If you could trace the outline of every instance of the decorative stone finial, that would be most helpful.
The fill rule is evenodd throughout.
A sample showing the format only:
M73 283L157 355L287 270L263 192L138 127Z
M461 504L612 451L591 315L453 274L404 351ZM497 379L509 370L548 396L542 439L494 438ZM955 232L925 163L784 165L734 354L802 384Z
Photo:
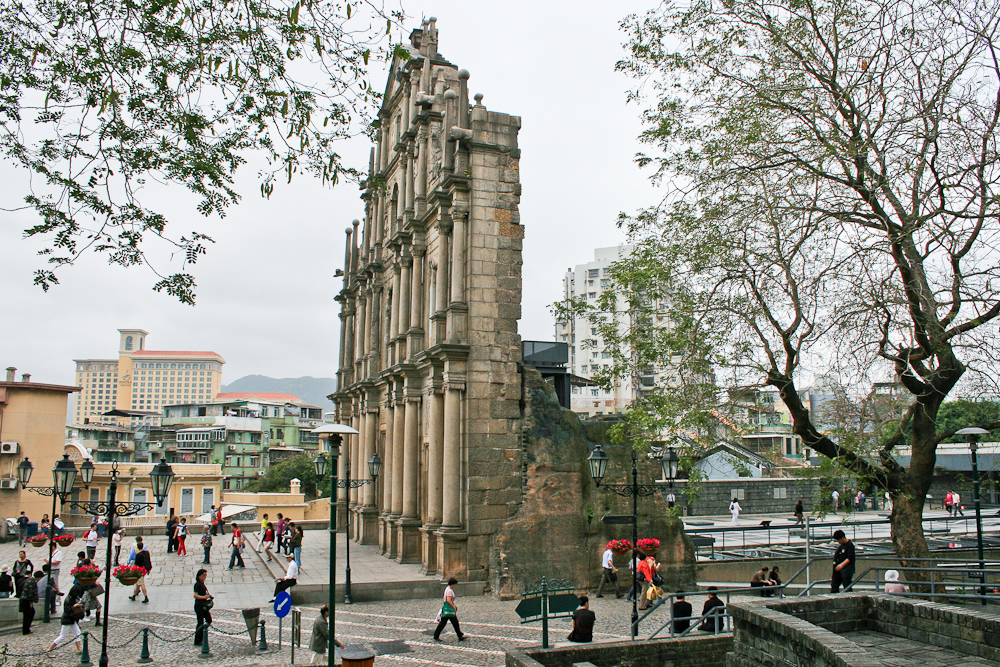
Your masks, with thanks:
M444 92L444 100L450 100L457 99L459 94L450 88Z
M349 236L351 236L353 232L353 228L349 227L345 229L345 233Z
M458 79L463 80L468 80L471 76L468 70L462 69L458 71Z
M485 96L481 93L477 93L473 96L477 106L482 106L482 101L484 97Z

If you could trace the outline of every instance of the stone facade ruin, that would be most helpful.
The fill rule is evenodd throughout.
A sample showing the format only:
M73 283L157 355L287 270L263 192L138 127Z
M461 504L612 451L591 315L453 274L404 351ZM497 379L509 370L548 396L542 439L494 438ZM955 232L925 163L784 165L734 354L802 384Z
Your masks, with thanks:
M572 579L582 590L595 580L604 543L611 537L628 537L622 526L603 527L600 514L626 512L626 500L593 488L585 460L596 441L607 446L607 424L583 425L575 414L560 407L553 390L532 367L523 367L518 322L521 315L521 253L524 234L519 217L519 117L487 110L480 94L469 104L469 72L457 68L439 53L435 18L410 34L409 59L395 57L379 116L378 137L363 192L366 216L348 229L343 288L337 297L341 307L340 362L335 400L339 422L353 426L360 434L344 437L337 475L347 479L350 460L354 480L368 477L366 463L376 452L385 464L377 483L339 490L338 525L350 515L351 540L379 546L381 554L400 563L419 563L424 574L483 583L495 596L512 597L543 575ZM652 498L640 507L642 535L665 538L664 560L676 562L665 571L671 583L693 581L693 553L678 520L668 521L663 498ZM642 475L655 477L656 464L644 460ZM625 475L623 468L612 464L608 480Z
M338 501L341 513L351 512L357 541L379 545L383 554L401 563L420 563L424 572L484 581L490 539L520 495L520 342L516 322L520 318L522 229L519 217L519 117L487 110L480 94L469 104L469 74L440 55L435 18L410 33L409 59L394 57L380 113L378 137L364 191L365 219L348 230L344 286L337 298L342 307L338 391L333 396L341 420L361 432L346 439L344 452L354 463L354 477L364 476L364 464L377 450L385 465L378 484L343 491Z

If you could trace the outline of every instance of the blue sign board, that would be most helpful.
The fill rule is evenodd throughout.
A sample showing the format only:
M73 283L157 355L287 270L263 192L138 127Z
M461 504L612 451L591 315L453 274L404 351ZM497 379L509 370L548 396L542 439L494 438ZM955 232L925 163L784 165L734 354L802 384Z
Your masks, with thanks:
M291 594L286 591L282 591L276 596L274 604L274 613L279 619L285 617L290 613L292 606Z

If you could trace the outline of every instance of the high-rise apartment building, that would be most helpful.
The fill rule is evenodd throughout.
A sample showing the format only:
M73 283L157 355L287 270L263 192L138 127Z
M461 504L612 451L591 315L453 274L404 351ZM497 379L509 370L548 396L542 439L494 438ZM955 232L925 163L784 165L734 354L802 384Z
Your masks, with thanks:
M613 363L611 351L606 349L595 324L583 317L576 317L566 322L556 322L556 341L568 343L570 353L569 366L573 375L591 377ZM595 249L593 262L582 264L567 270L563 280L563 299L578 298L595 305L603 292L611 286L610 266L631 251L631 245ZM592 416L622 412L632 400L632 383L630 377L618 381L610 393L595 386L580 387L575 385L572 390L571 409L575 412Z
M76 383L83 388L74 406L73 421L81 425L85 420L101 421L101 415L113 409L160 412L164 405L212 400L219 392L224 360L219 354L209 351L157 351L145 349L148 332L140 329L120 329L119 357L115 359L76 359Z

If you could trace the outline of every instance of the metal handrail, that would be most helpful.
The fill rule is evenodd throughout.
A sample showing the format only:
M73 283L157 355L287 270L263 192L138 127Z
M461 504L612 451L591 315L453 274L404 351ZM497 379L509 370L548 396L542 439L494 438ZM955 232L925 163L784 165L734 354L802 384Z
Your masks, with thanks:
M860 584L866 589L874 585L874 592L880 592L879 578L878 573L892 569L902 572L914 571L933 572L945 572L951 574L977 574L985 570L978 567L979 561L968 559L909 558L908 562L932 563L935 567L887 566L878 565L869 567L853 580L849 590ZM774 590L776 596L786 597L786 590L813 564L818 561L829 562L829 557L815 557L810 559L798 570L780 585L753 587L743 586L714 590L717 596L725 595L726 610L733 594L747 594L761 591ZM668 594L661 597L638 618L637 624L654 612L669 603L669 608L672 614L674 602L679 595L705 595L704 589L690 592ZM937 593L934 589L934 578L931 577L932 588L931 599L939 597L982 600L983 598L1000 600L1000 595L971 595L952 593ZM673 630L674 620L692 620L696 617L675 617L671 615L670 619L649 635L649 639L654 638L665 629L670 628L670 637L685 636L691 628L676 636ZM804 597L817 586L832 584L831 579L822 579L809 582L795 597ZM984 582L968 582L969 586L983 587L991 584ZM868 573L875 573L874 582L862 580ZM986 569L985 572L1000 577L1000 570ZM904 593L899 595L927 597L927 594L913 593ZM954 566L972 563L975 567L963 568ZM731 618L728 611L723 611L724 618Z

